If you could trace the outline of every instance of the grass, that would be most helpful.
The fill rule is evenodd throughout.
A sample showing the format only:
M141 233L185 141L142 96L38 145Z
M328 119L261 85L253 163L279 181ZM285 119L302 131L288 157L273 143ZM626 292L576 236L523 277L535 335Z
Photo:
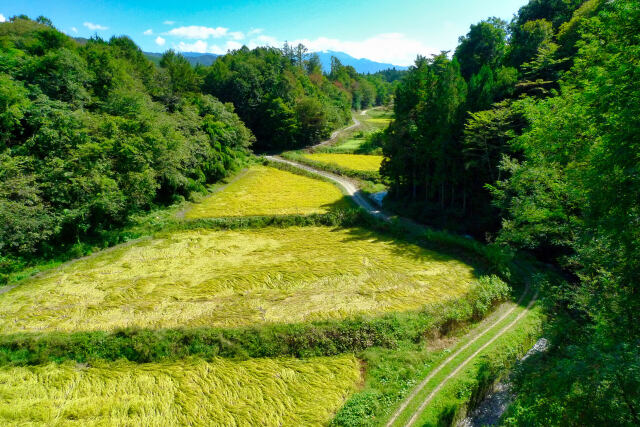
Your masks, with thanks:
M363 172L377 172L380 168L383 156L373 155L342 154L336 153L304 153L303 157L316 162L328 164L334 164L342 168L350 169Z
M366 142L366 138L351 138L337 144L330 148L334 149L336 153L337 151L352 152L356 151Z
M307 214L324 213L333 208L341 208L348 207L349 203L337 187L328 182L266 166L254 165L243 175L216 193L195 204L184 216L188 219L243 216Z
M139 364L123 361L110 363L100 362L88 366L69 362L60 365L52 364L29 367L12 367L0 368L0 425L137 425L154 426L177 425L199 425L213 422L218 425L317 426L326 425L348 395L354 391L361 379L359 363L351 354L332 358L294 359L252 359L244 361L188 359L177 362Z
M474 279L473 268L456 259L361 228L346 229L311 226L281 229L270 227L239 232L205 230L179 231L99 253L27 281L0 296L0 328L4 333L50 331L110 330L126 327L154 328L177 327L226 327L272 323L287 323L336 318L340 319L364 313L371 314L416 309L428 303L458 297L468 292Z

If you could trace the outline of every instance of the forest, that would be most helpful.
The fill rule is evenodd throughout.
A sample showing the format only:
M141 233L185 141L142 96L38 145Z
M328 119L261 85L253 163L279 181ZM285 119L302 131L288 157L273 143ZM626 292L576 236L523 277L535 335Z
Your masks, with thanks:
M451 56L445 52L431 58L420 57L397 89L394 108L395 120L386 131L382 172L391 185L391 205L427 224L458 230L518 251L526 251L555 266L564 278L563 283L544 290L544 302L550 316L545 332L557 345L537 363L517 374L516 389L518 397L506 421L513 425L638 425L640 405L640 297L640 173L640 1L530 0L509 24L493 17L472 26Z

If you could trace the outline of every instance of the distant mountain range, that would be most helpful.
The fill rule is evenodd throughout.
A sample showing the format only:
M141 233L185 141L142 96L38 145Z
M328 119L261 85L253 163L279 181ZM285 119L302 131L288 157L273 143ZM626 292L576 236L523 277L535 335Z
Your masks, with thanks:
M215 62L216 58L221 55L208 53L186 52L180 52L193 66L200 64L200 65L209 66ZM143 52L147 58L154 62L154 63L158 64L162 56L162 53Z
M354 67L357 72L365 74L372 73L392 68L399 70L405 70L409 67L403 66L397 66L392 64L376 62L365 58L359 59L353 57L343 52L328 51L324 52L317 52L322 65L323 71L330 72L331 57L334 56L340 60L343 65L349 65ZM182 55L193 65L201 64L207 66L211 65L219 55L209 53L181 52ZM158 63L162 55L161 53L143 52L153 62Z
M376 62L365 58L359 59L353 57L343 52L329 51L324 52L316 52L320 58L322 65L323 71L328 72L330 71L331 63L331 57L333 56L340 60L343 65L349 65L354 67L358 73L366 74L369 73L373 73L384 70L394 68L398 70L405 70L409 68L405 66L401 66L385 63Z

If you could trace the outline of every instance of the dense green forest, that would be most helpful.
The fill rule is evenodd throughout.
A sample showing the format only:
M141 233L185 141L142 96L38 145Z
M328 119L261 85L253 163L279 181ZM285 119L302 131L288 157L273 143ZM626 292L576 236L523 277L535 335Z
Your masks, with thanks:
M331 72L327 77L322 73L320 61L317 55L308 53L303 45L292 47L286 44L283 49L263 47L252 50L244 47L219 58L209 68L198 67L197 72L202 78L202 91L213 95L224 102L233 102L239 115L256 136L257 140L255 147L259 150L279 150L303 147L328 137L332 130L350 122L352 109L358 110L390 102L392 84L381 75L359 75L352 66L343 66L338 59L333 58Z
M551 320L546 331L553 344L551 351L523 367L516 377L517 399L506 419L512 425L638 425L640 421L640 297L640 101L640 1L530 0L509 24L494 18L472 25L451 58L446 53L430 58L419 58L398 88L395 99L395 121L386 132L382 172L391 184L391 203L423 221L479 235L517 250L525 250L559 267L566 279L562 285L542 289Z
M47 18L30 19L19 15L0 25L0 217L4 218L0 226L0 273L5 275L33 257L49 258L87 240L117 243L119 229L133 213L182 200L235 171L249 155L252 144L259 149L297 147L318 141L351 119L351 108L363 108L390 101L392 83L381 75L363 76L336 61L329 77L322 74L316 55L309 55L304 47L240 49L220 58L210 67L192 67L183 56L167 50L156 67L126 36L75 40L58 31Z

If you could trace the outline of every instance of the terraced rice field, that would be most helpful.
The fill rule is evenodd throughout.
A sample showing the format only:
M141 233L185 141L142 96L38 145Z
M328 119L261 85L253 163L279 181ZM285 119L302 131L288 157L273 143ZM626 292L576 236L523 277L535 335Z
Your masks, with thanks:
M375 155L340 154L334 153L306 153L302 156L311 160L327 164L333 164L343 168L359 171L370 172L379 171L383 156Z
M0 367L0 425L133 425L156 426L179 425L224 425L309 426L326 425L336 411L361 380L359 363L352 354L330 358L296 359L251 359L246 361L214 360L210 362L194 359L175 362L138 364L127 362L97 362L89 366L72 363L43 365L30 367Z
M393 120L390 118L381 117L377 118L367 118L366 121L371 123L383 125L387 125Z
M452 258L360 228L346 229L331 229L327 227L292 227L283 229L269 227L243 231L223 231L201 230L179 232L102 252L27 281L0 296L0 329L3 333L45 331L111 330L128 326L151 328L203 326L221 327L296 322L416 309L428 303L462 295L475 283L472 267Z
M302 214L325 213L333 207L346 207L349 203L339 189L331 183L281 170L269 167L256 165L251 167L245 175L230 184L220 191L206 198L200 203L195 204L184 216L188 219L219 217Z

